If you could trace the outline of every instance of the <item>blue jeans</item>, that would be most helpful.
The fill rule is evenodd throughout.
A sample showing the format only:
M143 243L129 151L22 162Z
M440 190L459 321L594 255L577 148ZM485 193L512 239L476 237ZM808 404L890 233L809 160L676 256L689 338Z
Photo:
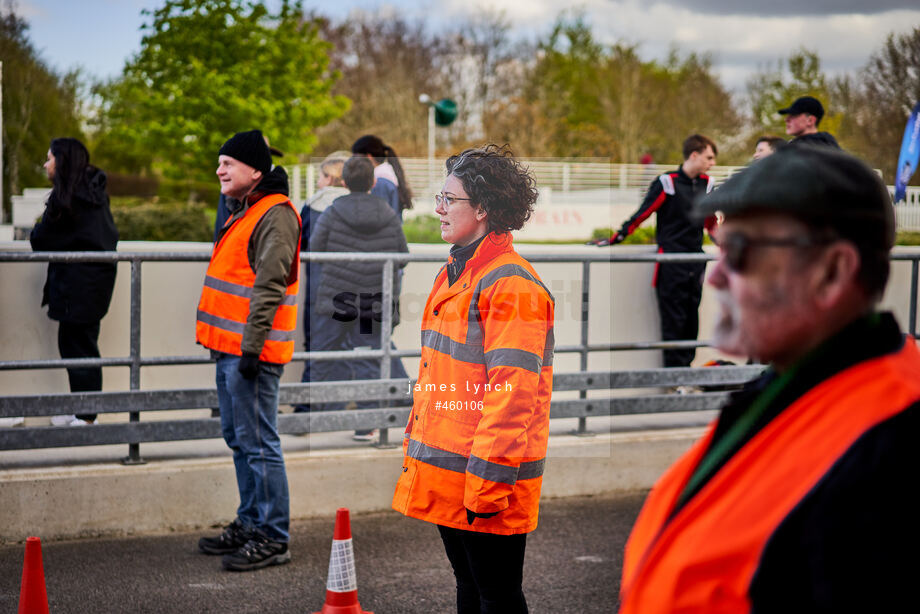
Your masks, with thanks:
M368 347L376 350L382 347L380 323L372 318L347 321L339 321L329 315L313 314L310 349L316 351L352 350L358 347ZM371 380L380 378L380 359L352 359L333 361L314 361L311 366L311 376L313 382L359 380ZM409 378L401 360L394 356L391 360L391 378ZM334 410L344 409L345 402L319 404L315 409ZM361 401L356 403L359 409L378 407L380 403L373 401ZM395 350L395 344L391 343L391 348Z
M251 380L244 379L237 369L241 357L221 353L217 359L216 378L220 409L222 434L233 455L240 500L237 515L244 526L257 528L262 531L273 541L288 542L290 517L288 484L277 427L278 395L283 366L261 362L258 376Z

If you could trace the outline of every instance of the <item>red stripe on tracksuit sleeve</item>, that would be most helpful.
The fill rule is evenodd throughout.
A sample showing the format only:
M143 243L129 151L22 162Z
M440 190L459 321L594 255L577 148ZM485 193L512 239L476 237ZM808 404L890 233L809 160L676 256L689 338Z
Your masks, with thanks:
M640 211L638 215L629 226L626 234L630 234L653 213L662 205L668 195L663 190L650 206L644 211Z

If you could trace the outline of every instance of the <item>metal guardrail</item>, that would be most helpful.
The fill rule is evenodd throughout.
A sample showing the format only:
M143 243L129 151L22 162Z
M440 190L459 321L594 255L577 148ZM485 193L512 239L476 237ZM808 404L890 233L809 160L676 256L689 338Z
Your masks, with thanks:
M183 390L140 390L140 368L165 365L201 364L212 362L208 355L143 357L140 350L142 262L207 262L208 252L0 252L0 262L131 262L130 349L127 357L83 359L0 361L0 370L42 369L81 366L127 366L130 370L129 391L38 395L0 396L0 417L55 415L63 404L73 413L129 413L129 423L100 423L91 428L69 427L36 427L0 429L0 450L127 443L129 448L125 463L141 463L139 443L221 437L218 418L140 422L140 412L217 407L217 394L214 388ZM530 262L578 263L582 265L581 329L579 343L557 345L555 352L580 354L578 373L559 373L554 376L554 391L579 391L579 398L552 401L551 418L579 418L578 433L586 432L586 417L595 416L714 409L722 405L727 393L716 391L690 395L657 394L588 398L588 392L692 385L713 388L736 385L755 377L763 366L641 370L610 372L587 372L589 353L708 346L707 341L661 341L591 344L588 338L591 263L704 262L715 258L710 254L623 253L612 249L592 254L528 254ZM357 357L381 359L381 380L281 385L279 403L379 400L384 406L378 409L279 415L279 431L290 434L380 428L380 446L388 446L388 429L405 425L411 406L410 380L390 379L390 357L420 356L420 350L393 351L389 343L392 327L392 312L383 310L381 349L338 352L294 352L294 360L345 360ZM392 301L395 263L405 262L443 262L442 255L375 253L302 253L301 261L383 261L384 306ZM920 250L893 254L891 259L912 262L908 331L916 337L917 309L917 285Z
M645 190L656 176L676 169L679 163L667 164L639 164L611 163L604 158L558 159L543 158L522 160L533 172L538 186L563 193L609 189L626 189ZM445 176L444 160L439 158L432 160L425 158L399 158L408 181L415 194L416 200L429 201L432 195L439 190ZM292 196L293 202L303 202L313 195L319 175L319 165L323 158L313 158L309 164L290 165ZM906 201L896 206L898 230L920 231L920 187L908 186L906 193ZM707 172L719 184L746 166L731 166L715 165ZM895 187L887 186L893 197Z

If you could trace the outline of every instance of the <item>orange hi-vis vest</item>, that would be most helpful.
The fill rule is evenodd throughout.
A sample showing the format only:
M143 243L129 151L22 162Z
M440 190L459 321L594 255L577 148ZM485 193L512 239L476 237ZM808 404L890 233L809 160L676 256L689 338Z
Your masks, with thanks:
M774 418L723 465L715 475L671 518L677 500L709 446L713 430L676 462L652 489L627 542L621 586L621 614L660 614L678 612L685 614L736 614L750 611L749 590L764 549L777 528L859 438L870 429L906 409L920 399L920 354L913 339L908 338L900 351L859 363L816 385Z
M536 526L548 436L552 376L554 300L530 264L513 250L511 234L491 234L483 239L458 279L450 285L445 266L437 276L422 318L422 351L413 407L404 436L404 462L392 503L394 509L408 516L459 529L506 535L531 532ZM466 508L481 514L499 512L491 518L476 518L471 526L467 521Z
M198 308L196 327L196 341L205 347L217 351L240 356L243 333L250 310L250 302L256 277L248 258L248 247L251 236L259 221L270 208L277 205L289 206L300 217L290 200L284 194L271 194L260 199L226 230L214 248L207 271ZM293 355L297 313L299 259L295 257L299 252L298 245L285 294L276 311L272 325L259 356L259 360L279 364L287 364Z

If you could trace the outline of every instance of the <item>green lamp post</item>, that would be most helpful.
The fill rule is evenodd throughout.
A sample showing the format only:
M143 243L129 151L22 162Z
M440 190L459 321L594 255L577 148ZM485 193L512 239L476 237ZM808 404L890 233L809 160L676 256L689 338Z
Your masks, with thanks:
M429 160L433 160L435 152L435 132L436 126L448 126L457 118L458 112L458 107L456 102L448 98L443 98L434 102L428 94L422 94L418 97L420 103L428 105L428 156Z

